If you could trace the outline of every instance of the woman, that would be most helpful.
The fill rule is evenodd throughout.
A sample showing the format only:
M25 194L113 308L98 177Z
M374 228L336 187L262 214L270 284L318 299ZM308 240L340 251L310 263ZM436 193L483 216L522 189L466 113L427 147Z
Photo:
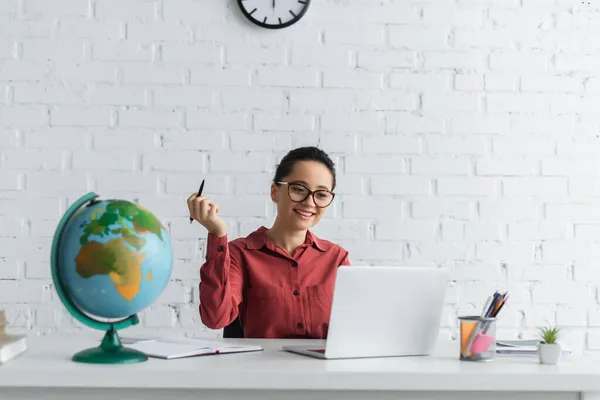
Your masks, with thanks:
M348 252L336 244L318 238L308 230L318 223L333 200L336 181L334 164L325 152L315 147L302 147L289 152L278 165L270 192L271 198L277 205L277 216L271 228L261 227L246 237L228 242L225 222L218 214L220 206L203 196L191 195L188 200L190 215L208 230L206 260L200 269L200 314L202 322L211 329L224 328L239 316L246 338L290 338L303 337L325 339L327 335L336 270L341 265L349 265Z

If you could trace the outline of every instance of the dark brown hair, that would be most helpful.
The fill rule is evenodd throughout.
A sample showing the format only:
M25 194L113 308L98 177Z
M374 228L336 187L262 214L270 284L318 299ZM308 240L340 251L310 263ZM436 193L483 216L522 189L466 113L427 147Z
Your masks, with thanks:
M295 163L299 161L313 161L320 162L328 168L332 175L333 180L332 183L332 192L335 188L336 184L336 175L334 162L331 159L323 150L313 146L309 146L307 147L300 147L292 150L285 155L277 167L273 182L276 184L290 174L291 174Z

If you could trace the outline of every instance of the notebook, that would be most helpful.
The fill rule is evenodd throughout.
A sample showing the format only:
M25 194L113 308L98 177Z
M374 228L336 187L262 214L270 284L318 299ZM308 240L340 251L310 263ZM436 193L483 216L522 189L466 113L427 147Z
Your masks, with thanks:
M497 343L496 352L498 354L507 355L511 355L532 356L537 355L538 350L537 347L539 340L497 340L496 345ZM563 344L562 347L562 354L567 355L571 354L571 350L568 346Z
M122 343L128 347L142 352L150 357L164 359L175 359L198 356L262 351L263 347L256 345L246 345L230 343L222 341L202 340L193 340L179 341L175 339L147 339L123 338Z

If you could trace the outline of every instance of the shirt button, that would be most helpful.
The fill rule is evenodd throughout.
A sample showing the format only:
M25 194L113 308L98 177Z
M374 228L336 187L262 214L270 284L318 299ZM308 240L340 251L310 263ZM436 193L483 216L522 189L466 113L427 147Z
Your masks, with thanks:
M299 290L294 290L293 293L294 296L298 296L300 294Z
M223 252L225 249L225 247L223 246L219 246L217 249L218 252Z
M298 330L299 329L302 329L303 327L303 325L300 321L297 325Z
M298 266L296 265L298 265L296 261L292 261L290 262L291 266L296 267Z

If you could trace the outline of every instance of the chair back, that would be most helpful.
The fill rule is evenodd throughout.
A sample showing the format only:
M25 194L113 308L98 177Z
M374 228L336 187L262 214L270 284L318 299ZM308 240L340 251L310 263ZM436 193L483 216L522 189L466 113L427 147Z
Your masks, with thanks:
M226 338L244 338L244 334L243 329L239 320L238 316L234 321L224 328L223 333L223 337Z

